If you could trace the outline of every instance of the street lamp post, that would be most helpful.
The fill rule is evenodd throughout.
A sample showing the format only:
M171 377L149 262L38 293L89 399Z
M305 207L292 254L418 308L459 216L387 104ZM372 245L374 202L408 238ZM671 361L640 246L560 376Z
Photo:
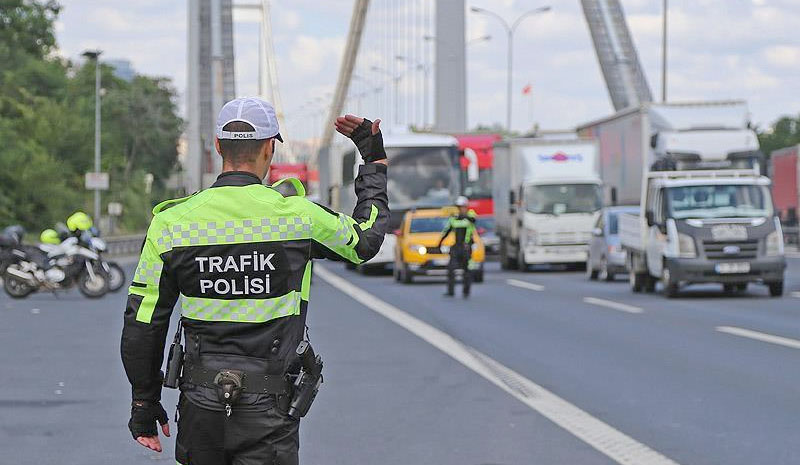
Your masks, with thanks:
M663 0L662 34L662 102L666 102L667 96L667 31L668 9L668 0Z
M101 70L99 57L102 53L100 50L84 51L83 56L95 62L95 126L94 161L94 172L99 173L101 169L101 104L100 100L101 82ZM94 194L94 221L99 223L100 217L101 206L100 197L100 190L95 187Z
M532 15L546 12L550 10L551 6L544 6L528 11L519 16L510 26L507 21L497 14L485 9L477 7L472 7L471 11L475 13L484 14L498 19L505 29L507 34L508 49L507 50L507 98L506 121L506 130L511 132L512 106L512 87L513 53L513 35L516 29L523 19Z
M402 77L402 74L394 75L389 71L385 69L378 66L372 66L371 69L372 71L381 73L391 77L393 84L393 90L394 100L393 104L394 118L393 125L400 125L399 110L399 82Z

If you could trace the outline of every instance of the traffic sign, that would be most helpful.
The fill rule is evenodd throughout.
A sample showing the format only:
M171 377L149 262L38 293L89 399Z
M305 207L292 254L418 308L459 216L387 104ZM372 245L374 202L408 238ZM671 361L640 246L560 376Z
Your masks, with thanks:
M86 172L85 175L85 188L89 190L109 190L109 174L106 172Z
M121 216L123 211L123 205L119 202L109 202L108 205L108 214L111 216Z

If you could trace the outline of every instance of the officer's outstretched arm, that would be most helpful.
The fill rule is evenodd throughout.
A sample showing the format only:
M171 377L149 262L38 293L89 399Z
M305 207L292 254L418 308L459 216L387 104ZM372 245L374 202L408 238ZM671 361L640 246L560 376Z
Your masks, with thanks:
M354 185L357 201L352 216L338 213L313 203L312 212L312 224L313 258L334 258L343 259L358 264L368 260L376 255L382 244L388 225L390 212L388 207L386 154L380 129L380 119L373 122L367 119L351 115L347 115L336 119L335 125L338 132L352 140L365 162L359 169Z
M176 282L170 274L166 263L170 252L165 248L163 240L159 240L166 228L156 217L151 224L142 251L141 256L130 287L125 313L121 344L121 354L124 367L132 388L132 396L133 400L159 401L161 392L161 377L160 372L171 313L179 295Z
M312 238L314 242L314 258L339 258L358 264L368 260L375 256L380 248L389 224L389 210L386 190L387 176L387 165L379 163L369 163L359 167L359 173L355 180L355 189L357 200L352 216L336 212L316 204L312 204Z

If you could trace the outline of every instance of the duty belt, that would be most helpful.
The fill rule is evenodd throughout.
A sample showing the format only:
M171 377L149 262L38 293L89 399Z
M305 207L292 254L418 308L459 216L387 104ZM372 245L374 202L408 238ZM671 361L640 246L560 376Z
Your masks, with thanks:
M291 392L292 383L285 374L275 375L260 373L248 372L237 370L225 370L213 369L195 365L191 368L187 367L184 371L182 381L191 384L208 388L216 389L220 387L219 381L221 376L228 374L232 374L240 378L241 382L240 389L242 393L255 393L285 395Z

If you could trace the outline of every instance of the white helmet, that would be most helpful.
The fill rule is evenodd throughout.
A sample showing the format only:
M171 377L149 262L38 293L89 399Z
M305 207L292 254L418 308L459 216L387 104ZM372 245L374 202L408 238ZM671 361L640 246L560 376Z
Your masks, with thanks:
M467 197L463 196L459 196L455 201L455 205L459 207L464 207L468 206L468 201Z

